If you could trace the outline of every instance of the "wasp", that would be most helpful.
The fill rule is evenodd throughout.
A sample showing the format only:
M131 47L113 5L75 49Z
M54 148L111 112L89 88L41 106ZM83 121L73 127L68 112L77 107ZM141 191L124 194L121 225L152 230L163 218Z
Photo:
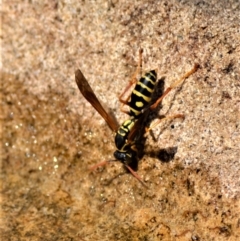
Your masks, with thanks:
M133 176L141 182L141 179L134 170L130 167L131 163L136 162L138 158L138 150L135 144L135 138L137 134L137 129L140 125L141 121L141 117L138 122L135 119L124 122L120 127L114 118L106 112L106 111L102 106L82 72L78 69L75 73L75 79L79 89L82 94L85 98L96 110L104 119L110 128L115 134L115 142L117 149L114 153L114 157L119 161L123 163L127 169L131 172ZM104 162L100 163L93 168L106 164L108 162Z
M132 164L138 162L139 153L137 144L138 140L141 136L143 123L149 110L155 109L162 100L170 91L181 83L185 79L197 70L198 66L196 63L192 70L188 72L181 78L167 89L159 99L155 103L151 105L152 96L157 80L157 75L155 70L149 71L138 80L135 77L141 68L142 50L139 51L140 59L137 70L133 77L134 81L131 81L119 98L120 102L129 106L130 111L122 111L128 114L131 117L122 123L120 127L116 120L109 114L106 111L102 106L88 82L81 71L78 69L75 73L75 80L80 91L85 98L96 110L104 119L110 128L115 134L115 140L116 150L113 154L117 161L120 161L131 173L137 179L144 185L145 185L137 174L131 167ZM135 87L125 101L122 97L134 83ZM94 169L99 166L104 165L110 161L105 161L94 166ZM172 118L182 117L182 115L177 115L169 117ZM149 130L153 128L156 124L147 129Z

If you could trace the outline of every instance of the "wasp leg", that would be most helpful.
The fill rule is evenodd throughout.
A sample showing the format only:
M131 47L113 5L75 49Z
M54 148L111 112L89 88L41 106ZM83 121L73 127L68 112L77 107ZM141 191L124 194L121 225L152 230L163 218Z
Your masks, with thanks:
M122 93L118 98L119 98L119 100L123 105L122 105L120 110L125 113L128 114L130 113L128 111L127 113L124 109L123 111L123 106L126 105L128 105L128 102L131 95L131 93L128 94L127 98L123 99L123 96L128 92L132 85L136 84L138 80L137 79L138 74L139 76L139 71L142 75L142 56L143 50L141 47L139 50L139 60L137 68L131 79L129 83Z
M199 67L199 64L195 64L193 68L182 76L181 78L174 83L169 87L167 88L163 94L155 103L150 106L150 109L155 109L158 105L171 90L175 88L179 85L187 78L191 75L196 72Z
M145 127L145 133L147 133L152 129L154 129L157 125L164 120L171 119L179 118L183 118L184 120L185 116L182 114L177 114L175 115L169 116L159 119L154 123L149 126L151 127Z

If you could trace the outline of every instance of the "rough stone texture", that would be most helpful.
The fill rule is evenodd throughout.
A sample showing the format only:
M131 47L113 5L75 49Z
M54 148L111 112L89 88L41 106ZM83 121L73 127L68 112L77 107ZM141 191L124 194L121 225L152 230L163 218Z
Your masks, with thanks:
M240 0L220 1L148 1L72 1L11 1L3 4L2 8L1 125L2 148L1 155L2 166L1 175L1 221L0 225L2 240L214 240L240 240L240 168L239 159L240 125ZM89 167L101 161L111 159L114 149L113 136L104 121L78 91L74 79L74 71L80 67L102 103L113 111L120 123L128 117L120 111L120 105L117 97L126 86L137 66L139 46L144 49L144 70L158 68L158 78L165 77L164 84L165 89L186 72L196 63L200 63L200 69L166 97L159 109L160 115L185 114L185 119L165 120L147 135L144 157L139 161L138 172L148 188L144 187L117 162L113 162L95 173L89 171Z

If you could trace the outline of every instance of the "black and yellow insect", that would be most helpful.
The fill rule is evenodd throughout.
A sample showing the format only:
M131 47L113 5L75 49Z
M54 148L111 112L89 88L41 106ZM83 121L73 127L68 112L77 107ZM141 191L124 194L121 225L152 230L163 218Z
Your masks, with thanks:
M138 152L137 148L135 144L135 138L137 134L137 130L136 128L140 126L141 118L137 121L135 119L131 120L132 124L126 126L126 122L120 127L113 117L107 113L100 103L86 79L79 69L75 73L75 79L79 89L82 94L92 105L97 111L105 120L113 132L117 133L115 139L118 139L118 130L126 128L127 135L121 137L121 143L116 144L117 149L114 153L114 157L119 161L123 163L126 167L132 174L135 177L141 182L142 182L139 176L135 173L131 167L132 162L138 162ZM97 165L98 166L107 163L106 161Z
M132 164L138 162L138 148L136 143L141 136L143 124L147 110L155 109L157 106L168 93L185 79L197 70L198 66L199 65L195 64L194 68L188 72L166 90L163 94L155 103L150 106L152 97L157 79L157 75L155 69L148 72L137 81L130 83L130 85L136 84L132 92L128 97L127 100L123 100L120 96L119 100L126 105L128 105L130 110L128 112L124 111L126 113L131 117L122 123L124 124L119 126L115 119L107 113L100 103L93 91L88 82L82 73L79 69L75 72L75 79L79 89L82 94L105 120L111 129L115 134L115 144L117 149L114 153L114 157L119 161L123 163L126 167L132 174L135 177L144 184L141 179L131 167ZM95 167L106 164L108 162L106 161L95 166ZM175 115L170 118L182 117L182 115ZM125 89L129 89L129 86Z

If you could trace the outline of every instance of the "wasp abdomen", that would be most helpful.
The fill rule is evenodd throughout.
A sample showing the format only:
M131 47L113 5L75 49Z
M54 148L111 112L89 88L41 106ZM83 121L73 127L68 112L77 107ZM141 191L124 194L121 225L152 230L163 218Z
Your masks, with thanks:
M140 79L137 83L132 93L129 101L128 104L130 108L130 116L133 116L134 118L138 118L142 112L142 111L150 102L152 98L152 94L154 90L155 84L157 79L157 75L155 70L152 70L148 72L143 76Z

